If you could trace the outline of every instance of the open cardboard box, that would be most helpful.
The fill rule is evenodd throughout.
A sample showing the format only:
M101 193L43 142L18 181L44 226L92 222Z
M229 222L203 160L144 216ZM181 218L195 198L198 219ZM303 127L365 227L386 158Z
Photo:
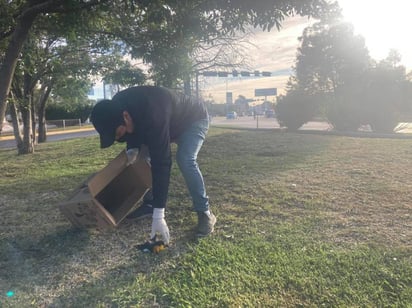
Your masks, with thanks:
M60 204L59 207L61 211L71 222L74 225L81 228L95 228L104 229L117 227L126 216L142 202L144 196L151 187L152 181L150 164L145 160L147 150L143 149L133 164L127 166L127 156L124 150L105 167L100 171L93 175L77 188L69 200Z

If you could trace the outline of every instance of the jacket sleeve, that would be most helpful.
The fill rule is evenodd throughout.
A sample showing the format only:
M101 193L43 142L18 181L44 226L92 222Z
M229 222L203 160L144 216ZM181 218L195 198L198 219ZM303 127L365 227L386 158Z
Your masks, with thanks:
M167 101L167 97L157 97L149 104L148 111L146 114L149 118L149 124L146 133L146 138L151 159L152 177L153 207L156 208L165 208L167 200L169 186L172 161L171 155L170 134L169 129L172 110L171 104Z

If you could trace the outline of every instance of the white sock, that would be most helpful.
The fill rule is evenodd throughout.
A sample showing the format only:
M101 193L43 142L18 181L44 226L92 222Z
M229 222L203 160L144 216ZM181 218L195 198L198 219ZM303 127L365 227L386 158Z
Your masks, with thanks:
M208 210L204 212L209 218L211 214L210 210Z

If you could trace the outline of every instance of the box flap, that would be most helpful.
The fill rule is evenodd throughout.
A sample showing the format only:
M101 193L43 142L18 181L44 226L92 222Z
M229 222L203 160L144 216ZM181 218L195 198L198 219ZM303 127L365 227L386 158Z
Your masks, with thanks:
M100 191L105 187L117 176L126 168L127 160L127 156L124 150L119 153L119 155L111 161L110 161L108 165L98 172L89 180L88 185L90 192L93 197Z
M139 157L135 163L131 165L131 167L134 171L134 172L139 179L147 188L151 188L152 186L152 180L151 167L143 157Z

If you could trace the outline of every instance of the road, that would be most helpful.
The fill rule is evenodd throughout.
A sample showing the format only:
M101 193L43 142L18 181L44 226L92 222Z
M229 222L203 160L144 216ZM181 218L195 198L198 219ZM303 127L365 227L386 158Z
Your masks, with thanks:
M224 117L216 117L212 118L211 125L225 127L235 127L248 128L271 129L279 129L280 125L275 118L267 118L263 116L259 116L255 118L252 116L247 116L243 117L239 117L236 119L227 119ZM313 121L309 122L301 127L300 130L322 130L320 131L329 130L332 128L327 122Z
M97 135L97 133L93 128L89 127L82 129L78 129L59 131L49 132L47 136L47 142L69 139L87 137ZM16 143L14 137L15 136L3 136L5 137L0 137L0 149L10 148L14 148L16 147Z
M274 129L280 129L280 125L275 118L268 118L261 116L254 118L250 116L240 117L236 119L227 119L224 117L216 117L212 119L212 126L241 128L245 128ZM390 137L395 135L399 137L411 137L412 131L412 123L403 122L398 124L398 125L394 130L397 134L386 134L372 133L369 126L362 126L359 131L354 133L354 135L358 134L362 134L366 133L375 136L383 136ZM334 127L327 122L317 121L310 121L302 126L299 131L324 131L332 132Z

